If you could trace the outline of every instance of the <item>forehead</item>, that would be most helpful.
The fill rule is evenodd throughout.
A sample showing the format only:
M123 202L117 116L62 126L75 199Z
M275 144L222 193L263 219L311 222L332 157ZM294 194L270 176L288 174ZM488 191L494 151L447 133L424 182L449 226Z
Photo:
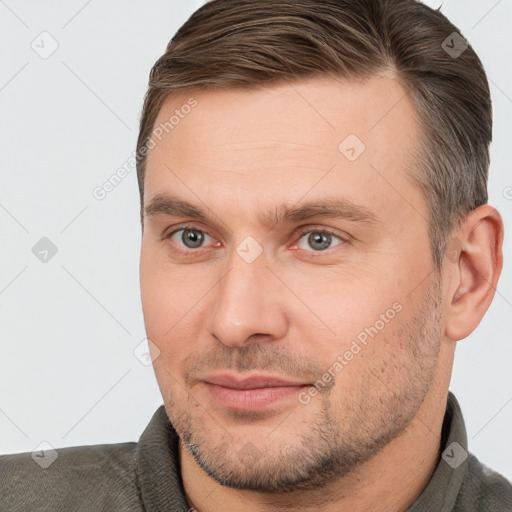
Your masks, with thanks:
M260 203L281 193L282 198L299 200L304 193L312 196L332 191L333 186L342 187L344 194L359 202L383 206L388 197L403 194L421 196L408 178L419 130L416 113L410 98L399 80L388 72L366 79L349 81L330 77L317 77L249 90L225 90L215 89L174 93L165 100L155 123L154 132L161 128L158 137L153 137L155 145L148 153L144 194L146 199L178 188L191 199L191 189L228 202L241 197L258 199Z

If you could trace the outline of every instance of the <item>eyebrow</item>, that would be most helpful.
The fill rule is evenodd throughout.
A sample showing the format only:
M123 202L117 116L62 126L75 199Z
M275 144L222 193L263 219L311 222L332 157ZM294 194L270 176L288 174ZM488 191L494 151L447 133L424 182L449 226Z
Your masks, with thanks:
M336 198L329 197L303 203L299 205L288 205L284 204L259 215L258 220L262 226L270 228L282 223L293 223L316 218L340 218L354 222L371 225L378 222L378 218L375 213L366 207L355 203L345 198ZM186 201L167 194L158 194L148 202L144 209L145 216L150 217L161 215L180 217L190 217L203 221L208 221L209 217L205 210Z

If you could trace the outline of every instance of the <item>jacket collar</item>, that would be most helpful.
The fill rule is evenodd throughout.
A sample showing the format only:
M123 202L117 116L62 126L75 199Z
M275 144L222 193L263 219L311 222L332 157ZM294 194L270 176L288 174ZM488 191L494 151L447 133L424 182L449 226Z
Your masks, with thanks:
M164 405L160 405L141 436L136 450L136 468L140 497L147 512L166 511L186 511L191 510L186 500L180 468L178 447L179 437L168 418ZM467 436L461 409L454 395L449 391L441 438L441 456L430 482L416 501L406 512L451 511L455 504L468 465Z

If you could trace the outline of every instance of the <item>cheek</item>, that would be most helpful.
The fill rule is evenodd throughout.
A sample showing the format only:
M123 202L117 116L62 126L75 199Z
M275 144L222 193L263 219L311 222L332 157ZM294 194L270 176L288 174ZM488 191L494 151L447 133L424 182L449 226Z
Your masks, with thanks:
M141 265L141 295L142 305L147 334L150 339L158 340L165 336L167 331L172 328L175 321L175 316L179 307L179 295L172 283L170 277L155 270L154 271L149 264Z
M190 337L196 335L193 329L197 322L193 322L194 312L193 305L197 300L196 294L181 282L179 276L179 271L171 271L167 269L163 269L156 259L143 253L141 254L140 277L141 300L147 337L160 349L160 355L154 362L155 370L158 374L162 362L168 369L175 369L180 365L180 361L188 355L187 347L191 347Z
M348 272L331 274L329 276L316 274L313 278L304 276L295 276L294 290L301 301L300 305L296 299L291 299L297 304L292 321L301 331L299 339L305 336L321 351L332 358L348 349L352 340L359 338L363 342L369 336L365 329L374 327L377 322L377 330L382 330L383 322L387 319L386 325L397 315L392 305L397 301L398 295L393 287L382 279L377 279L373 276L362 277ZM383 321L380 316L386 315Z
M194 279L193 273L179 266L172 266L166 258L163 250L150 242L143 243L140 262L140 285L142 306L146 328L157 339L163 339L168 337L174 328L191 310L200 296L202 286L198 282L197 278Z

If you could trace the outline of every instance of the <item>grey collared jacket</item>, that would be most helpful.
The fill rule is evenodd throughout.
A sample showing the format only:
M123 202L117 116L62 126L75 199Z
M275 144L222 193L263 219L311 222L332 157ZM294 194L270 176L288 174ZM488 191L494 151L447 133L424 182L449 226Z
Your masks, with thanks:
M51 457L42 453L24 453L0 456L0 512L86 512L106 511L186 512L191 510L186 500L179 466L178 437L162 405L157 409L138 442L59 448ZM467 436L460 407L454 395L449 393L441 437L440 458L430 482L408 512L512 512L512 483L484 465L475 457L467 452Z

